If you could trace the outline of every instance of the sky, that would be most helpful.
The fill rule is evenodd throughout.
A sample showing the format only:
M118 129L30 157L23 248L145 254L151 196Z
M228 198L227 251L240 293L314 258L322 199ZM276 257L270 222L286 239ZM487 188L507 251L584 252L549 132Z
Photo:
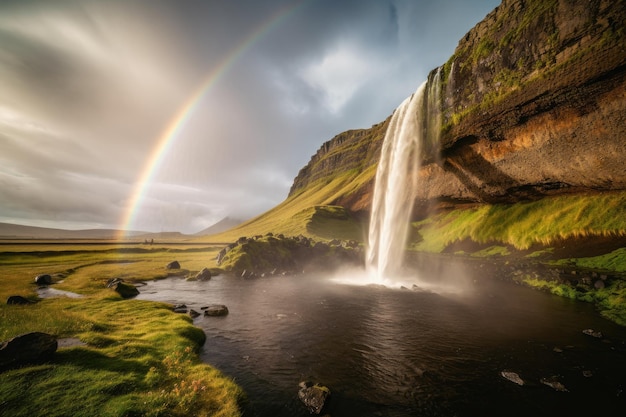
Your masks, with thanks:
M0 0L0 222L67 229L114 228L155 232L174 231L193 234L227 217L245 220L269 210L284 200L296 175L323 143L345 130L367 128L382 121L427 78L429 71L443 64L452 55L459 40L500 2L495 0L99 0Z

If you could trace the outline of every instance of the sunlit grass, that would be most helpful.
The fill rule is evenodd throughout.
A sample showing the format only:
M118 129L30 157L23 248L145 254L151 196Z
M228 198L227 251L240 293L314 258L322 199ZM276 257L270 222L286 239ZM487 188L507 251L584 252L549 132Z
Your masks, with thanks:
M571 258L554 261L553 264L558 265L564 265L594 269L603 269L618 272L626 272L626 248L620 248L610 253L600 256L580 258Z
M195 327L188 316L174 313L170 305L140 300L124 300L112 290L104 287L107 278L116 276L131 280L157 278L166 275L165 265L175 257L191 270L211 264L216 248L177 250L171 252L166 248L123 255L94 250L92 246L85 246L85 252L29 255L15 253L15 258L5 253L1 258L3 274L0 278L0 293L4 297L11 295L24 295L36 300L34 277L37 273L49 273L64 280L56 287L84 294L83 298L66 298L44 299L28 306L0 304L0 340L5 340L22 333L38 331L65 337L77 338L87 345L58 350L50 363L3 371L0 380L0 394L3 415L22 416L42 415L53 416L190 416L240 416L238 402L242 396L241 390L229 379L210 366L200 362L196 353L205 339L204 333Z
M416 249L431 252L440 252L453 243L467 238L479 243L495 243L508 244L518 249L527 249L536 243L548 246L558 240L575 237L596 236L626 236L626 192L601 194L549 197L533 202L524 202L508 205L485 205L464 209L458 209L448 213L433 216L430 220L417 225L423 240L414 245Z

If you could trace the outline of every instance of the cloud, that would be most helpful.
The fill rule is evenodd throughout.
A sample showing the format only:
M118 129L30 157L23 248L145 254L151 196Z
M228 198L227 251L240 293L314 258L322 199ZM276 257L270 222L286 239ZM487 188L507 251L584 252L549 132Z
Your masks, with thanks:
M4 89L0 101L0 221L73 227L118 227L150 155L173 119L210 73L217 70L237 51L236 58L200 99L145 188L133 229L195 232L226 216L252 217L276 205L286 197L293 179L322 143L346 129L368 127L385 119L425 78L429 70L443 63L463 34L497 4L496 0L478 2L386 0L306 1L272 0L227 2L147 0L110 1L104 0L32 0L0 2L0 81Z

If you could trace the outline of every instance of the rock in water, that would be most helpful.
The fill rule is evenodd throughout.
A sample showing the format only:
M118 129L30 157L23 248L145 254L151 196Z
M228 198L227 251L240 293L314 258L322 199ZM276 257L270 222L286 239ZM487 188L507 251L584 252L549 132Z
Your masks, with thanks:
M501 376L508 380L521 386L523 386L524 382L518 374L514 372L508 371L501 371Z
M0 343L0 369L8 368L25 364L44 362L51 359L58 347L57 338L50 334L38 332L32 332L17 336L7 341Z
M603 335L600 331L596 331L592 329L586 329L582 331L583 333L592 337L601 339L603 336Z
M209 269L205 267L195 276L196 280L203 281L207 281L211 279L212 277L212 275Z
M559 381L557 376L552 376L548 378L542 378L540 381L541 383L550 387L557 391L562 392L568 392L568 389Z
M204 310L204 315L207 316L224 316L228 314L229 312L228 308L224 305L211 305L209 306L203 307L200 309Z
M124 298L131 298L136 296L139 294L139 290L134 286L120 281L115 284L112 288L119 294Z
M299 384L300 388L298 395L299 399L303 402L311 414L320 414L325 405L327 400L330 395L330 391L329 388L317 383L307 382L304 381Z

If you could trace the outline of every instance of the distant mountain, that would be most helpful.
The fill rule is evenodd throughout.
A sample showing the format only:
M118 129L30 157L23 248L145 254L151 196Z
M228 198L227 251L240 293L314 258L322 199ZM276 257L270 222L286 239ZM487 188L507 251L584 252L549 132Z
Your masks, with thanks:
M194 234L196 236L204 236L211 235L223 232L228 230L242 223L243 221L238 219L234 219L229 217L226 217L214 224L206 228L201 231Z
M9 239L100 239L113 239L120 235L120 230L110 229L94 229L70 230L38 227L21 225L6 223L0 223L0 238ZM135 237L139 235L147 235L147 232L136 231L126 232L126 235Z

